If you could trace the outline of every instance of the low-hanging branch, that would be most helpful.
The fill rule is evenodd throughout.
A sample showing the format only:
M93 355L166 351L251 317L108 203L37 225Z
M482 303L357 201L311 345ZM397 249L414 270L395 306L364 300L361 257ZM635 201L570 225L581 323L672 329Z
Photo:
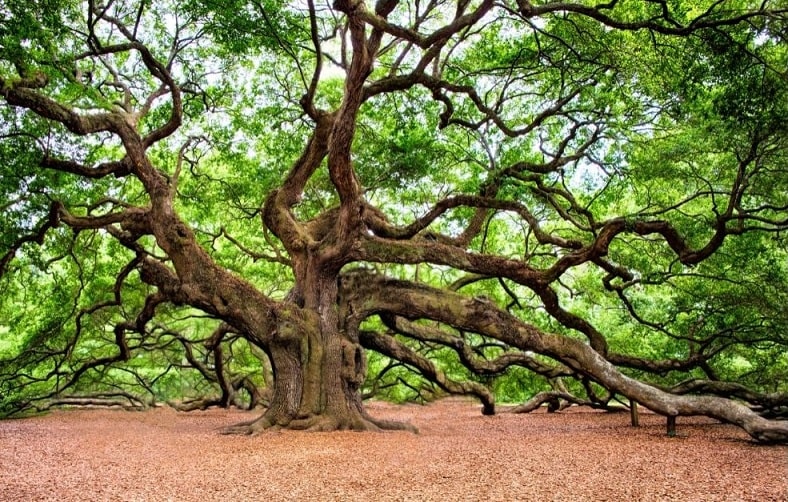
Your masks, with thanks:
M681 396L666 392L622 374L617 368L589 346L578 340L542 331L491 305L447 291L379 276L360 270L345 276L342 282L350 311L360 318L385 312L413 319L431 319L461 329L497 339L522 350L528 350L553 358L599 384L610 392L622 395L668 417L703 414L740 426L756 439L766 442L788 440L788 424L766 420L748 408L729 399L707 396Z
M473 347L460 337L451 334L439 328L415 323L401 317L384 316L381 317L387 327L397 333L426 342L437 343L455 350L464 366L477 375L498 375L506 371L510 366L520 366L547 378L555 378L563 376L573 376L576 372L560 365L550 365L538 360L532 355L522 352L506 352L490 359L482 357Z
M475 382L457 382L447 377L443 371L438 368L436 364L429 360L395 339L392 334L381 334L368 331L359 331L360 343L366 348L374 350L382 354L416 368L421 375L435 383L448 393L475 396L482 402L483 407L482 414L491 415L495 413L495 406L493 394L484 386Z

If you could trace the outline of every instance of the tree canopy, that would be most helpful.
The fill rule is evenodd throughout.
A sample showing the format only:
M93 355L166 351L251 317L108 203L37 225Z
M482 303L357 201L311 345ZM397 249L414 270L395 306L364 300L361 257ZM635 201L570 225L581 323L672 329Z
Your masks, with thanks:
M329 3L264 0L108 0L5 0L0 10L0 413L7 415L98 398L123 398L136 407L175 396L186 386L194 399L179 406L265 405L259 420L227 429L250 434L273 426L315 430L401 428L367 415L362 397L424 398L444 393L473 395L491 415L498 400L587 404L602 408L637 402L665 416L705 415L739 425L758 441L788 441L788 380L788 43L788 5L782 0L449 1L339 0Z

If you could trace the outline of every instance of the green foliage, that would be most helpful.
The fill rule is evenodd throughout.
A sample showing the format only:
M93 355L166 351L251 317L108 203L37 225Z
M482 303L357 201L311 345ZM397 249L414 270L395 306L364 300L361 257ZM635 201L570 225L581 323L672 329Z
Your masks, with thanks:
M516 367L512 367L503 375L497 377L492 381L490 386L494 393L497 401L503 404L510 403L521 403L526 401L535 394L542 391L549 391L551 389L547 381L542 377L524 368Z
M609 350L653 362L710 353L705 370L667 371L626 370L632 375L668 386L691 376L742 382L764 392L785 391L788 380L788 248L784 237L788 196L788 96L784 18L766 16L674 37L651 30L616 30L588 16L559 12L531 20L497 7L476 25L460 31L436 51L418 85L403 84L425 55L387 34L367 83L393 81L396 92L378 93L361 105L350 159L368 202L377 206L393 224L407 225L452 196L490 196L510 208L489 210L463 254L513 260L542 271L575 257L598 238L607 220L623 219L628 227L594 261L568 267L548 287L559 303L551 312L545 305L543 285L485 275L458 289L462 294L490 302L538 329L584 340L587 334L557 313L583 320L605 339ZM89 166L123 159L126 145L104 133L85 137L4 101L0 111L0 256L14 256L0 276L0 415L60 392L128 391L164 401L217 394L219 385L185 361L187 346L208 369L213 363L205 343L219 321L186 306L160 306L142 331L124 330L131 357L120 361L115 326L134 325L153 289L141 280L133 251L105 229L73 231L62 225L38 237L56 200L77 217L115 214L131 206L147 208L151 200L139 179L125 175L89 178L41 166L49 159L68 159ZM174 74L183 96L183 124L177 132L147 149L148 158L172 183L175 208L213 260L276 300L286 297L295 279L282 244L260 223L265 196L279 188L313 132L314 123L301 105L318 64L307 5L270 0L187 0L183 2L112 2L105 7ZM137 49L94 54L89 50L128 42L121 30L104 22L90 34L85 21L93 18L81 1L6 0L0 8L0 76L7 87L40 71L50 82L41 93L81 116L149 106L138 127L143 136L170 120L174 103ZM451 379L482 382L503 402L518 402L550 387L547 379L519 366L481 377L467 368L452 348L403 338L402 343L431 360ZM349 38L340 14L317 9L314 20L324 57L312 105L330 113L343 105ZM370 352L366 390L393 401L427 400L443 394L415 369ZM718 2L624 2L600 11L623 23L649 18L668 27L690 22ZM431 286L449 287L468 275L461 269L418 262L416 252L397 263L374 264L381 273ZM309 220L336 206L339 200L324 160L307 182L302 199L293 209L294 218ZM729 231L718 251L698 263L685 264L661 235L636 233L636 224L667 220L689 249L702 249L722 228ZM439 234L447 239L461 235L480 213L471 203L444 212L413 240L420 245ZM263 385L261 357L246 341L226 341L228 372ZM493 360L508 350L488 339L442 326L471 346L480 359ZM142 236L133 244L153 258L166 255L151 236ZM426 7L400 4L394 14L404 27ZM452 17L448 10L424 17L419 32ZM535 225L555 239L580 243L564 247L540 239ZM611 276L614 268L627 270L632 279ZM665 8L674 18L673 24L659 20ZM750 5L725 1L730 12ZM532 222L511 209L527 208ZM569 387L581 395L586 390L575 381Z

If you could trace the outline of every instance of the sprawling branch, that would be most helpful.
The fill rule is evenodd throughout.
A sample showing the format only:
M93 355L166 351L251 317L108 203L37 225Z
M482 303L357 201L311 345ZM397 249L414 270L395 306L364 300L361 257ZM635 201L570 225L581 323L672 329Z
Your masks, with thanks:
M411 349L391 336L362 330L359 334L360 342L366 348L371 349L416 368L421 375L434 382L442 389L452 394L474 395L483 403L483 414L491 415L495 413L494 396L485 386L475 382L457 382L447 377L443 371L439 369L435 363Z
M462 338L451 334L436 327L432 327L412 322L402 317L389 318L388 316L382 316L384 323L395 333L425 342L435 343L451 348L456 351L463 365L477 375L496 375L501 374L511 366L521 366L548 378L556 378L562 376L571 376L576 374L567 368L559 365L551 365L540 361L530 354L523 352L505 352L490 359L484 357L473 347Z
M102 163L95 166L88 166L74 161L46 156L41 161L41 166L46 168L77 175L86 178L98 179L111 175L119 178L128 175L132 169L126 159L118 161L111 161Z
M693 415L702 414L738 425L759 441L788 441L788 424L765 420L744 406L727 399L716 397L679 396L670 394L620 373L616 367L590 347L579 340L545 332L483 302L450 292L376 276L362 271L357 271L344 277L343 284L355 315L362 317L385 313L403 316L412 319L431 319L453 327L497 339L522 350L528 350L548 356L597 382L611 392L623 395L665 416Z
M116 133L122 129L123 118L117 113L98 113L82 114L71 108L45 95L36 89L45 87L49 81L42 73L38 78L35 88L31 86L29 82L23 81L7 81L0 77L0 94L9 104L31 110L42 117L62 124L70 131L81 136L101 132L112 132Z
M414 30L389 23L380 12L373 13L366 9L360 10L359 18L377 30L405 40L425 49L430 49L433 45L441 43L455 35L464 29L477 23L493 6L495 2L484 0L475 10L466 14L462 11L458 11L454 19L448 24L427 35L423 35Z
M35 243L42 245L48 231L58 226L60 222L60 205L55 203L50 206L50 210L46 219L39 224L37 229L33 233L26 235L20 237L8 247L8 251L0 257L0 277L2 277L7 269L8 265L22 246L29 243Z
M152 76L161 82L161 87L152 93L142 108L134 117L135 121L148 112L157 98L169 93L171 108L168 120L145 136L142 142L145 148L173 134L181 125L183 118L183 106L181 92L172 75L168 64L161 61L154 56L148 47L138 40L135 32L130 31L122 21L110 15L107 8L97 6L90 12L97 19L105 20L117 28L129 42L106 46L99 43L97 38L93 38L94 44L91 53L98 56L122 52L137 51L140 55L143 63ZM169 59L174 59L174 53ZM178 44L173 44L174 49Z
M770 9L766 8L768 2L763 2L759 8L755 9L739 10L731 12L720 7L725 2L716 2L704 12L688 22L683 23L672 15L665 2L655 2L662 5L661 11L647 19L632 21L622 21L607 12L613 13L618 0L593 6L575 3L558 1L550 2L540 5L534 5L527 0L517 0L519 12L526 19L541 17L553 13L568 13L580 15L593 19L611 28L622 30L646 30L667 35L685 36L702 29L735 25L750 20L767 16L777 16L786 14L786 9Z
M740 399L760 408L764 415L785 413L788 408L788 393L762 393L756 392L736 382L717 381L698 379L689 379L670 387L664 389L675 394L710 394L730 398Z

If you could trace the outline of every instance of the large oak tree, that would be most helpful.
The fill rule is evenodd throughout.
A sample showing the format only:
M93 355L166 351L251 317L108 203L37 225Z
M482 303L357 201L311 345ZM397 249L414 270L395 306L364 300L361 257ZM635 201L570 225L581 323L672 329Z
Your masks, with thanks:
M666 416L705 415L741 426L757 441L788 441L788 423L763 418L756 409L777 412L787 399L779 391L786 375L776 370L757 390L720 376L725 361L765 358L758 368L785 368L785 231L788 226L786 3L779 1L457 1L337 0L330 5L309 0L288 5L275 0L97 1L8 0L0 7L1 207L0 277L12 305L35 305L52 313L16 357L48 369L2 374L9 390L40 380L61 392L82 378L134 359L136 353L163 348L162 332L189 348L185 335L169 331L162 313L176 306L218 323L205 344L217 356L213 368L222 366L221 346L241 338L266 353L273 373L269 403L261 418L229 430L250 433L274 427L320 430L407 427L378 420L365 413L361 397L369 350L405 365L447 392L478 396L486 414L495 413L494 397L484 378L517 366L557 381L578 381L588 402L604 403L619 395ZM25 289L46 274L72 280L56 299ZM112 344L78 345L90 330L111 333ZM220 370L212 377L227 399L242 383L229 381ZM448 350L462 371L450 371L430 354ZM693 377L672 388L658 379L673 373ZM549 397L573 398L561 382ZM14 323L0 319L9 334Z

